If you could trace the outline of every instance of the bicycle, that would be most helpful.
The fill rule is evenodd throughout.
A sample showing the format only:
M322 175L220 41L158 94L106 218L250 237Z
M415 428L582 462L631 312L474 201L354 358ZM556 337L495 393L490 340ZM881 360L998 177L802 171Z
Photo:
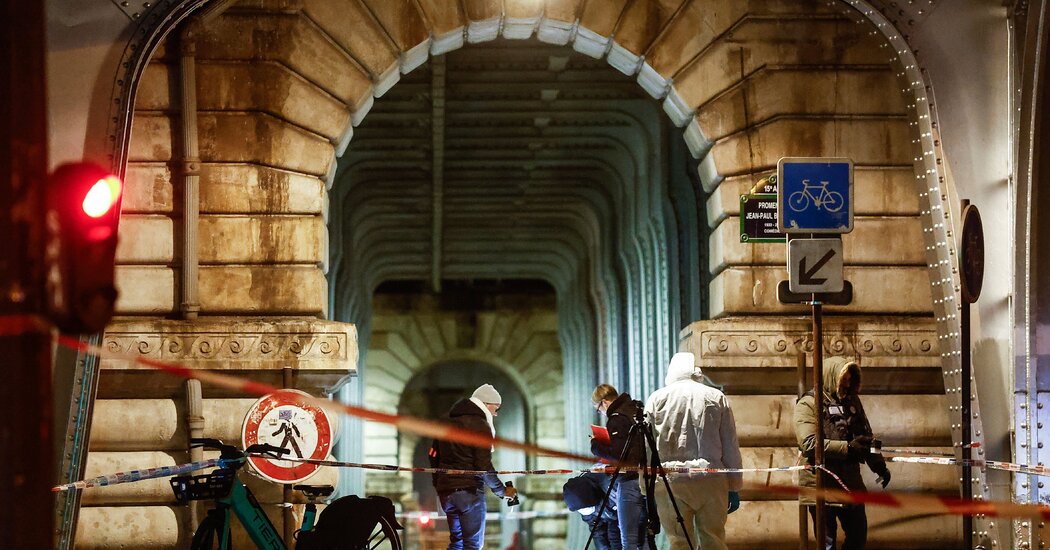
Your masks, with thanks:
M841 193L827 190L829 183L828 181L821 181L819 185L809 183L810 179L801 180L805 189L792 193L788 198L788 205L794 212L801 212L807 209L811 202L818 210L823 207L826 211L831 213L838 212L844 205L844 198ZM819 190L819 193L815 195L813 190Z
M213 500L215 505L201 522L191 540L190 550L231 550L231 512L235 515L256 547L261 550L289 550L251 491L237 478L237 472L246 463L248 455L264 456L278 460L290 450L267 444L252 445L243 450L210 438L193 438L190 445L221 451L219 467L212 472L200 475L173 477L170 481L177 502L181 504L196 500ZM393 517L392 505L389 513L370 525L360 527L366 531L358 533L346 532L334 543L296 544L299 550L314 548L329 550L374 550L386 542L392 550L401 550L400 539L396 531L400 526ZM296 533L297 538L305 533L317 534L322 520L318 519L317 504L319 500L332 494L334 488L327 485L296 485L294 489L302 491L308 499L301 528ZM361 499L351 496L336 500L332 505L339 511L344 511L337 504L344 501L353 505L360 501L374 508L373 499ZM343 518L338 518L325 524L330 526Z

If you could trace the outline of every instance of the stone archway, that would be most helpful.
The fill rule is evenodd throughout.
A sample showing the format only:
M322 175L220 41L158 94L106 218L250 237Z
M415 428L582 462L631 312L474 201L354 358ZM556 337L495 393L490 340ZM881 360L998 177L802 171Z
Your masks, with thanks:
M926 318L954 294L938 285L927 287L927 251L919 243L939 225L927 203L916 202L911 165L914 158L907 100L895 93L869 94L868 89L899 89L881 38L834 4L694 1L668 6L658 2L622 2L623 13L600 10L595 2L551 2L541 10L524 2L445 2L421 0L415 3L306 1L302 5L266 2L238 5L207 26L197 38L199 83L256 82L249 86L199 85L202 177L201 309L204 314L230 317L230 326L243 326L245 315L265 315L280 325L288 316L328 316L323 225L327 195L323 183L332 181L335 155L342 153L374 100L431 53L440 54L467 42L531 36L606 58L613 67L636 78L684 131L706 191L712 194L706 205L715 228L708 268L712 276L710 321L683 332L681 346L702 351L709 342L691 339L704 332L720 334L711 344L716 355L731 350L735 318L762 315L761 329L785 334L797 311L776 304L773 291L783 255L775 247L731 247L738 195L784 155L844 155L863 165L856 176L861 198L856 238L866 246L847 244L847 275L858 286L857 304L848 311L875 317L873 326L844 318L841 332L864 343L863 331L942 335L929 353L951 354L950 323L937 326ZM125 297L118 306L126 316L154 319L174 313L181 285L175 272L178 207L173 199L176 128L168 83L175 77L172 47L147 68L140 87L128 164L129 189L122 230L143 238L122 246L118 276ZM162 321L139 324L117 321L106 339L127 350L146 337L166 338L176 327ZM792 354L774 338L768 355L746 338L740 350L757 358L752 364L781 375L792 367ZM886 279L919 291L915 294L859 291L880 288ZM826 82L849 93L813 94L812 82ZM215 369L218 359L206 356L200 366ZM305 331L310 339L330 328L321 326ZM936 369L936 360L905 365ZM245 245L233 251L223 245L232 239ZM905 236L898 241L880 238L888 232ZM740 369L740 360L730 358L725 368ZM200 339L199 327L189 327L192 338ZM103 365L119 373L125 365ZM784 42L780 36L808 37Z
M453 312L424 311L377 311L373 323L373 334L366 357L367 367L371 367L365 382L365 405L370 408L396 413L398 404L408 382L434 365L460 361L491 365L513 381L527 397L526 417L530 419L529 433L535 438L541 433L543 438L532 441L547 446L566 445L561 417L564 409L563 394L562 351L558 341L554 311L479 311L471 320ZM366 429L369 440L388 452L365 452L367 461L397 463L402 457L387 451L397 448L397 431L388 426L371 426ZM543 458L538 456L532 464L539 469L551 465ZM471 338L457 339L455 335L471 332Z

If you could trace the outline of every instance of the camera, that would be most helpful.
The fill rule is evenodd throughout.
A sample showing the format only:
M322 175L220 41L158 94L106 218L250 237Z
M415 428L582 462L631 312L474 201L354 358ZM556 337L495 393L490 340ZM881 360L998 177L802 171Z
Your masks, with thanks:
M515 506L520 504L519 498L517 494L512 498L508 498L507 505L510 506ZM513 488L513 481L507 481L504 485L508 488Z

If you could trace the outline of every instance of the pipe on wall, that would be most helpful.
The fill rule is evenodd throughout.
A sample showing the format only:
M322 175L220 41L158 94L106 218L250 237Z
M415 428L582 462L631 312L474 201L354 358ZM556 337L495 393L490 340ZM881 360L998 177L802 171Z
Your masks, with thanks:
M199 19L193 19L180 32L179 82L181 139L182 155L179 164L183 186L183 256L181 274L182 299L180 305L180 313L183 319L196 319L200 309L198 271L199 266L198 245L200 163L198 139L196 85L196 41L195 37L200 27Z
M204 436L205 418L203 412L203 403L201 381L194 379L186 381L185 387L186 391L186 408L185 419L187 427L187 442L190 462L195 462L203 460L203 447L192 447L191 442L193 438L200 438ZM199 508L192 502L189 508L189 532L193 531L199 523Z

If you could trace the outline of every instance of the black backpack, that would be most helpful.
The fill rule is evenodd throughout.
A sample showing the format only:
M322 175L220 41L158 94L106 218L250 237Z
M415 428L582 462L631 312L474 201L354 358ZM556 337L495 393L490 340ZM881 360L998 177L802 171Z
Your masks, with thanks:
M355 495L349 495L335 500L326 507L312 530L298 533L296 550L359 550L368 548L368 541L377 528L381 529L390 541L391 549L400 550L401 546L399 537L395 529L404 529L397 521L393 503L387 498L376 496L361 498Z

